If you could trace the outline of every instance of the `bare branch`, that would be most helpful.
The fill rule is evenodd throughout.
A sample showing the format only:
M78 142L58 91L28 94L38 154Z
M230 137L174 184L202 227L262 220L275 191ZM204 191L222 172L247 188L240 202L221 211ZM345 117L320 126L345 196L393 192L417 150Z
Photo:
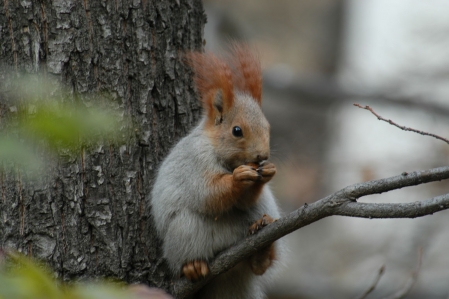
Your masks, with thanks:
M416 269L411 273L411 277L408 280L404 287L393 294L382 299L398 299L402 298L409 293L409 292L414 285L416 283L421 266L422 258L422 249L419 249L418 258L418 263Z
M435 134L422 131L408 127L402 126L396 123L389 119L388 120L384 118L378 114L369 106L362 106L359 104L353 104L353 105L362 109L368 110L369 111L378 118L378 120L384 121L392 125L397 127L402 130L414 132L425 136L430 136L443 141L449 144L449 140Z
M201 281L193 284L183 277L172 284L171 293L177 298L184 298L194 293L207 283L213 277L230 269L239 262L248 257L256 251L267 246L278 239L298 229L329 216L336 215L366 218L414 218L432 214L439 211L449 209L449 193L426 200L412 203L391 203L387 204L361 203L355 201L359 198L368 195L381 193L410 186L449 179L449 166L422 171L417 171L379 180L370 181L349 186L337 192L315 202L304 206L294 211L262 229L257 234L249 236L234 246L218 254L210 264L210 275Z
M383 274L385 269L385 265L382 265L378 271L377 275L376 275L375 279L370 286L361 296L357 297L357 299L363 299L367 297L376 287L379 281Z

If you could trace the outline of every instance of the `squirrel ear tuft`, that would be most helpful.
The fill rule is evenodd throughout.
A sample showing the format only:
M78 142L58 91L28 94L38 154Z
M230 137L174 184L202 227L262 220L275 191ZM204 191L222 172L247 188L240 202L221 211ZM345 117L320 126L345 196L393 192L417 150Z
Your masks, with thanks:
M204 108L207 112L208 116L211 120L216 118L216 113L219 112L220 114L225 113L232 107L234 100L233 82L231 70L228 64L222 59L211 53L190 52L186 54L186 62L192 69L194 73L193 80L198 93L201 99Z
M233 42L231 49L231 64L234 70L234 83L236 88L241 90L250 94L259 105L261 105L262 99L262 73L260 61L257 53L246 44L244 44Z

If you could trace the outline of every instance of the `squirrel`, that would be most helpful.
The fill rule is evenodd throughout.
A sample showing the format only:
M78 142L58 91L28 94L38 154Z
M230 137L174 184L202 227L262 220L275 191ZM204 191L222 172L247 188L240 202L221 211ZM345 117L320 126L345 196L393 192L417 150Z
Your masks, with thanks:
M276 173L276 166L268 161L270 154L270 126L261 109L262 91L262 72L258 58L247 45L234 43L226 59L207 52L190 52L185 55L187 65L193 69L193 81L203 107L203 115L198 125L172 149L159 168L151 195L152 214L158 235L163 241L163 255L175 277L183 276L192 281L201 279L209 274L208 262L218 253L279 218L279 211L274 197L267 184ZM279 253L280 247L278 241L259 251L227 272L219 275L199 291L195 298L213 299L264 298L263 287L265 280L260 277L273 263Z

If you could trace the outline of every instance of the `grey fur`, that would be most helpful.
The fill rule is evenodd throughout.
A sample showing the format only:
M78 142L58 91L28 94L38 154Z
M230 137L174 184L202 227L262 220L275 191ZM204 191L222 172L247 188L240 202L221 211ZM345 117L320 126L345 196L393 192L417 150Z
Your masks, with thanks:
M233 209L217 218L207 213L205 209L205 200L208 196L206 173L231 173L219 155L204 131L205 119L196 127L174 147L161 165L152 193L152 212L158 233L163 242L163 254L175 276L179 276L183 265L188 262L195 260L204 260L209 261L219 252L247 236L249 226L265 214L279 219L279 211L269 187L265 185L259 199L255 205L246 210ZM200 298L215 299L233 299L240 298L259 299L264 297L262 288L263 282L262 278L253 274L247 261L243 261L229 272L222 274L214 279L198 293ZM235 97L240 115L242 111L256 130L264 129L269 131L269 127L258 105L254 105L252 100L248 103L248 97ZM234 117L235 110L227 116Z

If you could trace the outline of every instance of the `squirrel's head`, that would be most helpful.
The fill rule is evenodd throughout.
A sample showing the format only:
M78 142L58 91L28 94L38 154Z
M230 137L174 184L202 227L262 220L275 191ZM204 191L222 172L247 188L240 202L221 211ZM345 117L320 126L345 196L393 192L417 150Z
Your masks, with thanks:
M260 63L257 57L246 45L234 44L227 60L218 57L210 53L203 53L195 52L187 54L187 60L194 72L194 81L203 105L205 119L204 124L204 132L210 138L218 157L226 167L232 170L238 166L250 163L258 164L263 161L268 159L270 154L269 137L270 125L261 111L262 77Z

